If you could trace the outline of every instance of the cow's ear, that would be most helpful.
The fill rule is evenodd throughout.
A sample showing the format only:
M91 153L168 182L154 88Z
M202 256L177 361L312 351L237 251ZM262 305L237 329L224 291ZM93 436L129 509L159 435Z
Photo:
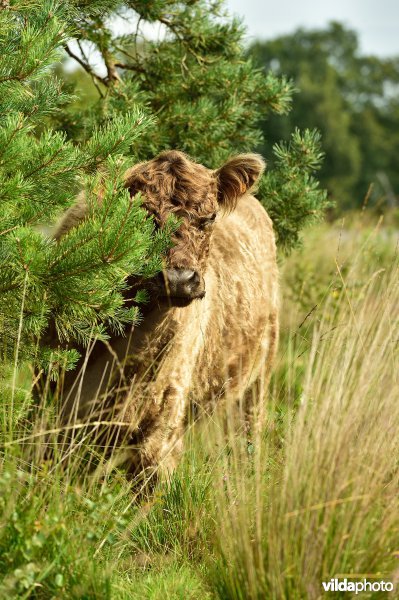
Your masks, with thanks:
M240 154L231 158L220 168L216 172L218 187L218 201L221 207L232 211L235 207L239 198L253 188L265 169L265 163L262 157L257 154Z

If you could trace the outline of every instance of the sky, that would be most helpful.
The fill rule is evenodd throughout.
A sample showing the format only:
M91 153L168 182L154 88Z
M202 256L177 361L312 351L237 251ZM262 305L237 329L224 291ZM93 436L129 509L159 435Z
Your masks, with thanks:
M324 27L331 20L342 22L358 32L361 51L367 54L376 54L382 56L399 55L399 0L268 0L226 0L226 4L230 13L243 17L248 30L249 39L257 38L270 39L279 35L290 33L299 27L312 28Z

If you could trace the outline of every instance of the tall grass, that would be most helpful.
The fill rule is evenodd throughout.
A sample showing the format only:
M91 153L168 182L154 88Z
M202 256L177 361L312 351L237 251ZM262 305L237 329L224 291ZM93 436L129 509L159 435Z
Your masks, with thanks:
M108 467L100 450L90 445L86 430L76 429L65 461L66 437L62 454L47 453L48 446L59 446L61 425L50 397L35 406L28 391L31 377L24 366L4 372L0 484L0 598L231 599L314 599L324 597L321 582L340 576L377 578L394 581L398 574L399 546L399 439L398 322L399 290L398 263L394 245L386 232L357 227L342 231L323 228L310 232L304 250L292 256L283 267L282 339L271 391L264 392L262 417L248 434L240 416L225 408L189 428L186 438L186 454L172 481L160 483L154 493L137 495L136 483L127 480L122 469ZM85 464L97 464L97 469L85 469Z
M335 260L336 277L340 291L333 285L324 290L322 304L313 315L313 323L308 326L311 338L305 334L291 345L284 362L295 362L295 352L303 353L303 341L309 345L306 355L306 363L296 415L279 423L276 413L257 442L259 456L252 476L254 490L244 480L248 461L241 455L230 475L234 482L218 496L219 512L217 546L220 557L214 575L220 598L319 598L323 596L321 582L336 577L394 579L398 564L399 532L399 369L399 276L397 259L387 261L385 268L369 262L371 237L352 260L344 278L342 266ZM280 429L280 448L271 442L273 429Z

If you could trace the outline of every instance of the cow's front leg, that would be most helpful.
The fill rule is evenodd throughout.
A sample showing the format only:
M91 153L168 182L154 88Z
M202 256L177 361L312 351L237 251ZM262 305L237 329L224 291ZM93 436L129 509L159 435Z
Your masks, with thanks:
M189 388L177 380L169 376L167 385L148 384L144 401L140 410L140 417L137 416L137 405L133 398L127 403L131 410L127 409L126 419L140 423L136 430L132 432L129 442L130 450L129 472L135 476L141 474L142 478L154 482L160 479L167 479L177 466L183 450L183 437L188 407ZM134 410L135 415L129 413ZM136 410L132 409L136 404Z
M169 477L175 469L181 456L183 448L183 438L188 407L189 386L184 385L175 378L170 376L168 385L152 396L152 403L158 406L157 416L144 432L141 445L138 449L138 457L139 463L135 467L148 472L148 477L154 477L164 479Z

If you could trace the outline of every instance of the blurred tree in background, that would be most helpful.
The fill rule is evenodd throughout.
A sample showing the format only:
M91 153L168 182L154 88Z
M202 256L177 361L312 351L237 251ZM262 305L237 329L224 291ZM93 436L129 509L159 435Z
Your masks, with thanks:
M355 32L338 23L331 23L326 30L299 30L292 34L279 37L270 41L253 43L248 54L268 72L272 70L276 75L284 74L292 80L300 92L295 96L292 111L281 118L271 115L264 119L262 127L265 135L262 151L268 155L273 144L281 139L287 139L295 126L303 128L318 128L322 135L322 147L327 155L320 173L320 179L340 208L351 208L361 205L372 183L373 189L370 199L379 200L382 196L389 206L396 204L399 193L399 172L397 166L399 138L399 58L381 58L361 55L357 36Z

